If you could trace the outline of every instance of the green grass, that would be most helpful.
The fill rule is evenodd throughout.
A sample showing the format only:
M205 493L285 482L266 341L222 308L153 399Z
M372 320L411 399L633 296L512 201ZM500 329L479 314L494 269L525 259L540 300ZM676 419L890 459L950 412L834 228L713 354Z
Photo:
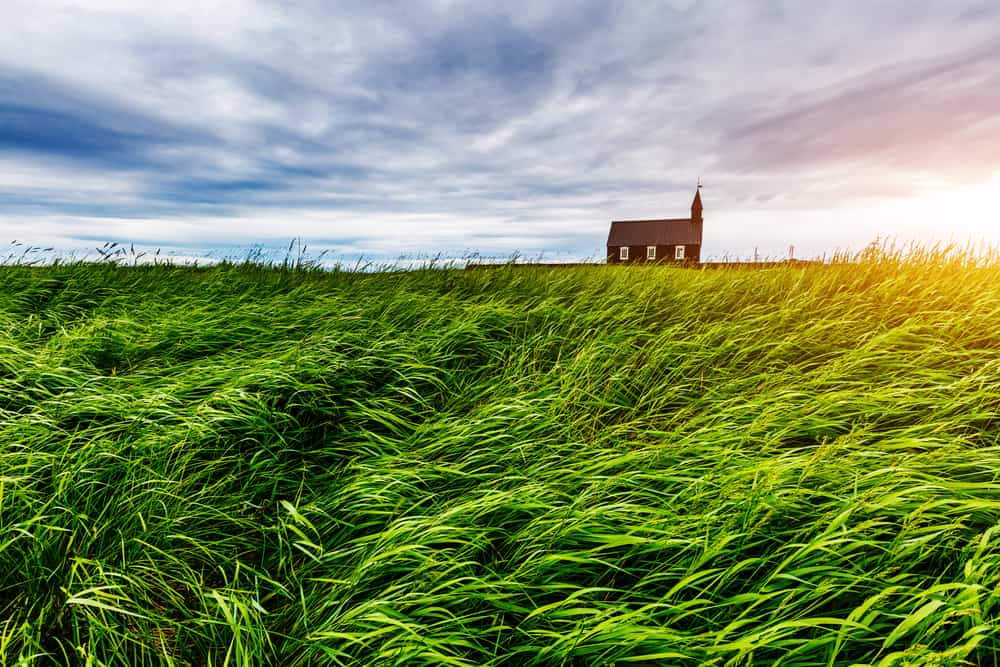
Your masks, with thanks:
M0 268L0 664L162 665L998 665L1000 656L1000 261L928 252L911 257L869 255L859 264L738 271L626 268L443 270L366 274L225 266L206 269L93 265Z

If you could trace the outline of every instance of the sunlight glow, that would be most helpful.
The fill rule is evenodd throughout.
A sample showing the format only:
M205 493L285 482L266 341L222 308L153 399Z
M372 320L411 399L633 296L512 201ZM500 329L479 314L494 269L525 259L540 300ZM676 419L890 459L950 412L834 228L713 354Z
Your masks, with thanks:
M989 179L981 183L963 186L940 186L930 188L902 202L889 206L885 213L892 211L891 218L896 220L907 238L925 242L952 242L963 244L1000 243L1000 172L995 172Z

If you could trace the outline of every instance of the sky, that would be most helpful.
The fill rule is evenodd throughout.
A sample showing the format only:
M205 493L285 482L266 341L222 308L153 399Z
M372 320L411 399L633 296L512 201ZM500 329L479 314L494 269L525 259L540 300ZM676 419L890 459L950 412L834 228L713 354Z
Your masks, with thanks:
M503 3L448 0L173 0L153 4L128 0L0 0L5 32L0 42L0 247L8 240L83 252L110 240L194 256L233 253L250 246L283 247L293 238L337 257L492 257L603 258L610 219L687 217L696 182L704 180L704 258L784 257L794 245L797 258L860 248L877 238L908 242L1000 243L1000 4L994 0L815 0L664 0L513 0Z

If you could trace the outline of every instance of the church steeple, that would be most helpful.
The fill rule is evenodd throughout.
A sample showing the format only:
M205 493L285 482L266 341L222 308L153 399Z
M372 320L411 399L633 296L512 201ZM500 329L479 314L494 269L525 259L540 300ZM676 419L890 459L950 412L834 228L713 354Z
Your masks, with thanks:
M692 222L702 222L702 211L703 209L700 194L701 187L702 187L700 179L699 180L693 202L691 208L691 218Z

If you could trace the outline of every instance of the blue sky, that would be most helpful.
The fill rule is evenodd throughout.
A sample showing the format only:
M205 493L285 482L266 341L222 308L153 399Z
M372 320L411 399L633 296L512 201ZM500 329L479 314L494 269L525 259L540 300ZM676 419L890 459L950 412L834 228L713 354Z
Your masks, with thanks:
M1000 240L1000 5L995 0L823 2L705 0L532 2L249 0L134 2L123 0L4 0L5 36L0 42L0 244L6 239L84 251L105 239L198 254L252 244L280 246L294 236L337 256L490 255L600 256L611 219L684 216L698 178L704 181L707 256L783 255L793 243L800 257L862 246L877 236L909 240Z

